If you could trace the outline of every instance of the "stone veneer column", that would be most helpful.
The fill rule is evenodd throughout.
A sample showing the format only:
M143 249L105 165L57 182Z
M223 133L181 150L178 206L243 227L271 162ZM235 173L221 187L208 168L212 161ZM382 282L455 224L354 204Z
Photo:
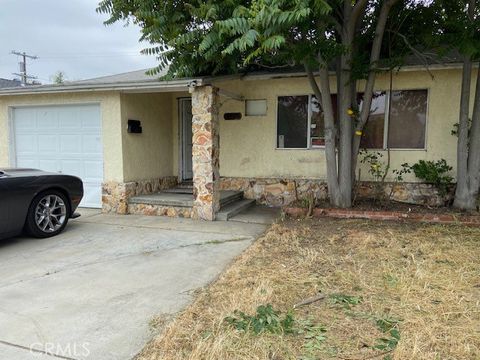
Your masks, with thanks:
M220 206L219 177L219 135L218 130L219 126L218 113L218 89L212 86L201 86L193 89L192 94L192 121L193 143L192 153L193 175L193 190L194 198L192 218L214 221Z

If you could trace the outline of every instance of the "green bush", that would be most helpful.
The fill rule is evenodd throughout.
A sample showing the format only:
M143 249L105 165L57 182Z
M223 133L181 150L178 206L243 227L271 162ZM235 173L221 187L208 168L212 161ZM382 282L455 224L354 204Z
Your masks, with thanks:
M434 184L440 192L441 196L447 194L449 185L453 182L453 177L448 174L452 169L452 167L448 165L445 159L442 159L437 161L429 161L421 160L415 164L411 166L417 178L421 179L428 183Z

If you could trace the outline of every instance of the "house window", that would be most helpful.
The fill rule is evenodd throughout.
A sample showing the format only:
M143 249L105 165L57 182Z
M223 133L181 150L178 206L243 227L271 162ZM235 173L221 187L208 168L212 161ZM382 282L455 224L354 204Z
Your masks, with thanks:
M387 145L392 149L425 149L426 118L428 97L428 90L401 90L391 92L375 92L372 100L370 116L364 129L361 142L361 147L371 149L386 149ZM324 118L320 103L315 96L283 96L278 99L277 148L311 148L324 147L325 143L324 124ZM334 115L337 122L337 98L334 93L332 100ZM359 96L359 109L362 105L361 96Z
M370 114L366 126L364 127L363 134L361 141L361 147L369 149L384 149L385 123L388 100L387 99L387 92L375 92L372 98L372 102L370 110ZM360 110L362 106L362 102L360 100Z
M428 90L409 90L407 91L394 91L391 95L391 105L389 121L389 127L388 144L391 149L425 149L426 116L427 112Z
M277 148L307 148L308 128L309 117L308 110L309 96L283 96L278 98L278 113L277 136Z

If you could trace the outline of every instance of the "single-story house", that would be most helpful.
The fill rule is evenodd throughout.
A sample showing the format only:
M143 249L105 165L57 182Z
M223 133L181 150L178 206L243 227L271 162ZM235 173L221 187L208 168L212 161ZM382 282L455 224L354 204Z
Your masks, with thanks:
M142 71L56 85L30 86L0 90L0 167L30 167L78 175L84 180L85 194L82 206L103 208L104 212L159 214L190 216L206 219L214 219L221 203L220 190L242 191L244 197L267 205L278 206L303 198L312 193L318 198L326 197L326 169L323 142L323 123L321 110L312 92L305 74L301 72L261 73L216 77L203 77L165 81L147 75ZM443 65L431 65L429 71L418 65L407 66L394 73L391 85L389 73L378 74L371 118L364 139L364 146L386 153L387 145L391 150L391 169L399 168L402 163L444 159L455 168L456 158L456 139L451 133L459 114L461 75L461 63ZM190 181L194 187L188 207L157 203L141 196L159 192ZM408 175L402 188L393 195L400 199L427 199L433 190L427 185L419 184L413 175ZM369 180L368 170L364 169L361 180ZM336 81L332 74L331 87L335 93Z

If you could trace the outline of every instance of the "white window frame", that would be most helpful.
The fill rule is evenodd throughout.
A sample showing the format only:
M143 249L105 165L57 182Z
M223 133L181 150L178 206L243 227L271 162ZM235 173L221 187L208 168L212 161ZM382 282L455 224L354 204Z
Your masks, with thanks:
M292 95L276 95L275 124L275 150L324 150L326 145L312 145L311 130L312 111L311 104L313 94L296 94ZM286 97L288 96L294 97L297 96L308 96L308 101L307 105L308 109L307 130L307 143L305 148L282 148L278 147L278 99L281 97ZM380 92L385 92L386 96L386 101L384 119L384 125L383 144L382 148L370 148L366 150L375 151L427 151L428 127L429 120L430 88L411 88L409 89L393 89L392 91L416 91L420 90L427 91L427 99L424 142L424 148L392 148L388 149L387 143L388 143L389 116L390 98L391 94L390 90L374 90Z

